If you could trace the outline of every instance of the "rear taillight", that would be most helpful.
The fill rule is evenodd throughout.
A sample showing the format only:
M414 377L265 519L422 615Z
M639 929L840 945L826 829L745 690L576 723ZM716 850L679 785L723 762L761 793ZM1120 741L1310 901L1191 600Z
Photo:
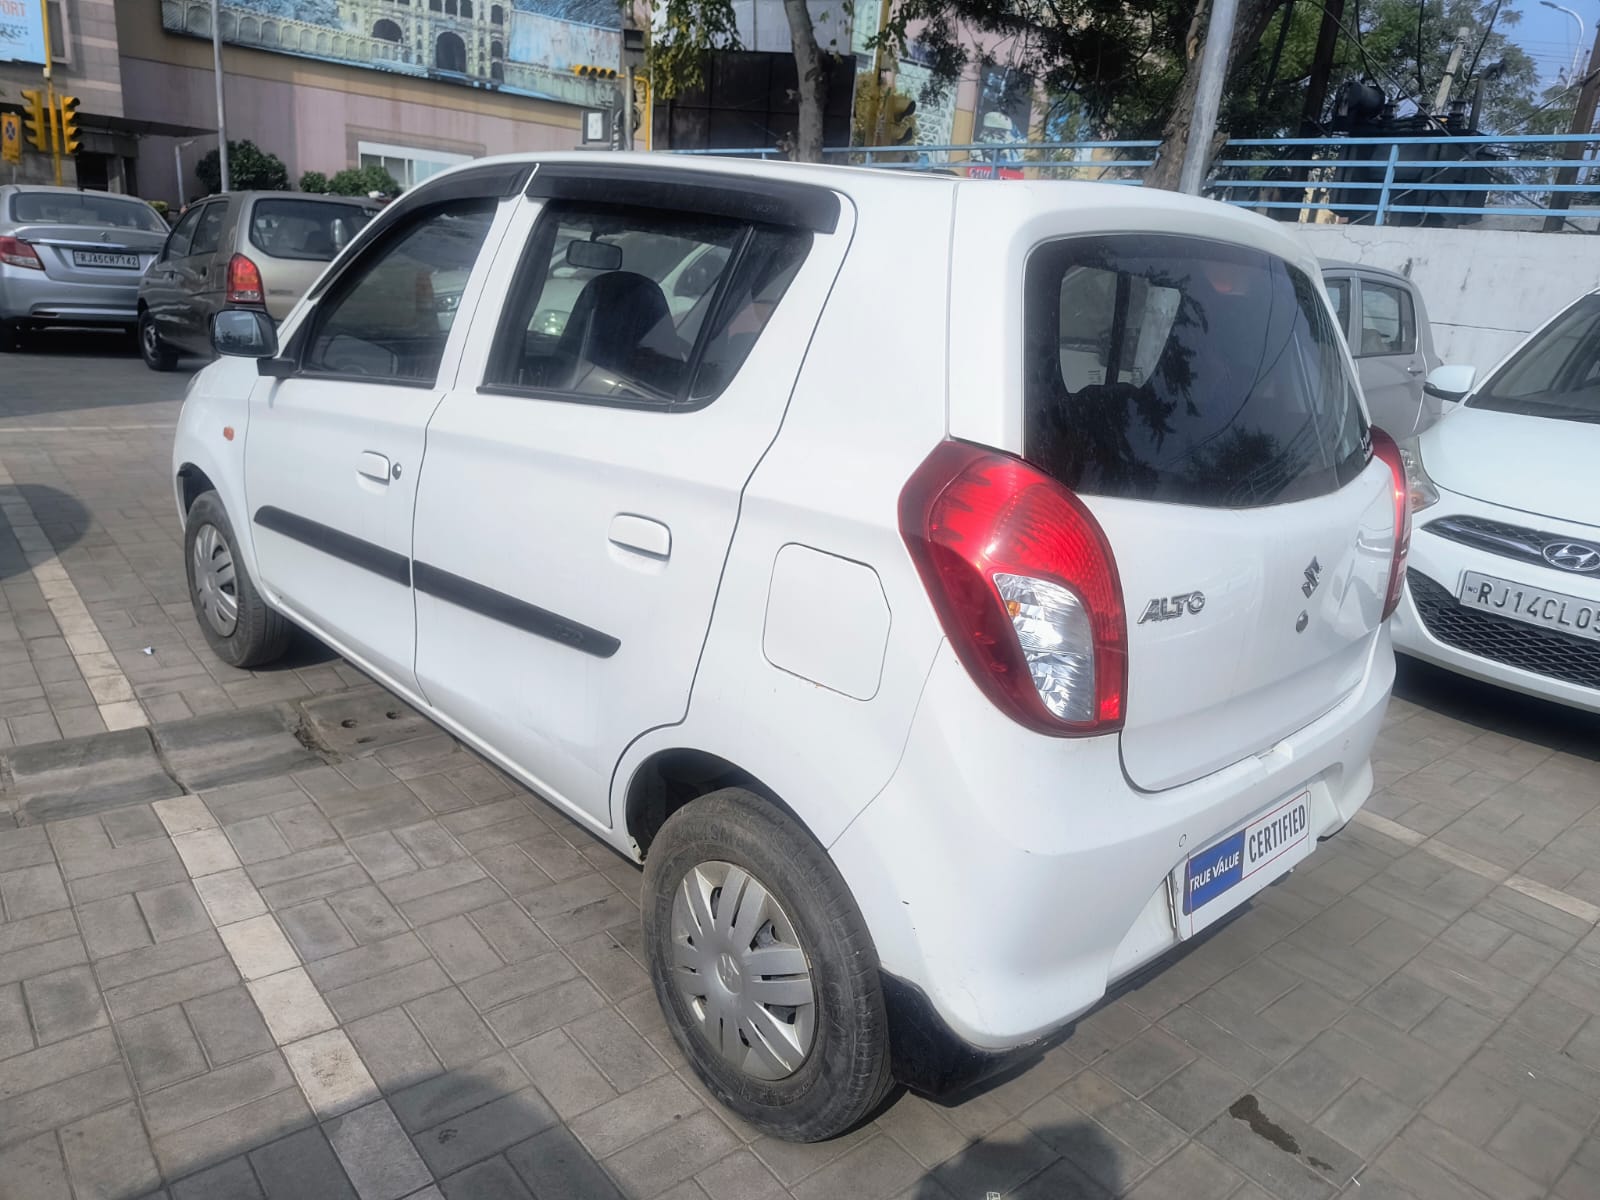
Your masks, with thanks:
M32 245L24 240L9 236L0 236L0 263L23 268L43 270L42 263Z
M1411 531L1411 498L1405 462L1399 447L1389 434L1374 426L1370 431L1374 455L1389 467L1392 477L1391 485L1393 498L1395 543L1391 569L1383 612L1383 619L1388 619L1397 608L1404 588L1405 570Z
M228 263L226 302L232 304L261 304L264 298L264 290L259 270L252 260L241 254L235 254Z
M1069 490L1013 456L949 440L936 447L907 483L900 498L900 529L953 648L971 676L994 703L1015 720L1035 731L1058 736L1104 733L1120 728L1124 717L1127 674L1127 630L1121 588L1111 550L1097 521Z

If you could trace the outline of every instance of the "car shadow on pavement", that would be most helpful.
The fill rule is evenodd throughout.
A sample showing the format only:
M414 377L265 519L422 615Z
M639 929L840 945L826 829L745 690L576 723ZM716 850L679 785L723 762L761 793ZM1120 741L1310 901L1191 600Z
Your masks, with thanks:
M25 550L12 523L12 514L16 513L19 523L24 519L18 500L25 503L50 543L52 557L80 541L88 530L91 514L77 497L50 486L24 484L0 486L0 582L28 575L30 567Z
M1456 719L1481 729L1600 762L1600 716L1471 679L1404 655L1397 655L1397 675L1394 696L1418 705L1442 717Z

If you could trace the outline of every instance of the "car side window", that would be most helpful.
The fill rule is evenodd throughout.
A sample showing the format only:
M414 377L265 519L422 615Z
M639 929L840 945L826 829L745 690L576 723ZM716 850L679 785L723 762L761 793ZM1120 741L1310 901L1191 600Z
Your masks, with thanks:
M1348 337L1350 328L1351 292L1351 280L1346 277L1326 277L1324 281L1334 308L1336 319L1342 336Z
M184 214L170 234L162 255L163 261L187 256L190 250L196 227L202 214L202 208L195 208Z
M721 392L745 360L812 244L809 233L709 215L586 204L551 204L536 226L510 294L485 380L485 386L641 407L705 404Z
M226 214L226 204L218 202L203 206L188 254L192 256L212 254L218 247Z
M1363 278L1361 289L1361 326L1359 356L1375 356L1413 354L1416 349L1416 326L1411 296L1404 288Z
M318 306L302 367L305 372L430 386L435 381L458 304L493 219L493 200L464 200L431 207L389 232L359 259Z

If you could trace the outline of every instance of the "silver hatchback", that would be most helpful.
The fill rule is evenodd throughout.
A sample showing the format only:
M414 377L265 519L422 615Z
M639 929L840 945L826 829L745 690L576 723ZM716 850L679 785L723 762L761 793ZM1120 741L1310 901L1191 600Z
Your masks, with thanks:
M211 321L217 312L237 308L264 310L275 321L281 321L327 266L380 208L367 199L286 192L244 192L214 195L187 210L145 276L137 297L141 356L153 370L172 370L180 354L211 355Z
M149 204L132 197L62 188L0 185L0 350L17 350L30 330L49 325L135 327L137 293L142 272L157 256L169 230L165 221Z

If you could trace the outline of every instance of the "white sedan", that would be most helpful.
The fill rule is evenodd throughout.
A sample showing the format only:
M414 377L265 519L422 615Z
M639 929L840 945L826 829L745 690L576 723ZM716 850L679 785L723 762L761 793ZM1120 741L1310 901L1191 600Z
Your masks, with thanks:
M1465 402L1404 449L1414 525L1405 596L1392 622L1395 648L1453 671L1582 709L1600 712L1600 487L1595 478L1600 455L1600 293L1591 293L1569 306L1515 351L1475 389L1472 367L1441 366L1427 380L1433 395Z

